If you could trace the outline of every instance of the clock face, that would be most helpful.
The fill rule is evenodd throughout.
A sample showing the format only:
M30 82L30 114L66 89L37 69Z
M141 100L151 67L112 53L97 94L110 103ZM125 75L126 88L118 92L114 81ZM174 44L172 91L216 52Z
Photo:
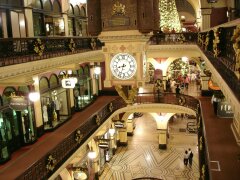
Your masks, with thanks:
M129 54L125 53L119 53L113 57L111 61L110 66L112 73L116 78L124 80L129 79L136 73L137 67L136 61L134 57Z

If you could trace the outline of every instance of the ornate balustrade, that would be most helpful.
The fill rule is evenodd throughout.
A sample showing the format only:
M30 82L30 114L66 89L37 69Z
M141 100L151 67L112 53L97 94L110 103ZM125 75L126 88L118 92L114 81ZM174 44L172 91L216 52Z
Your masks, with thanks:
M103 45L96 37L88 37L84 38L74 37L63 37L59 38L55 37L42 37L40 38L8 38L0 39L0 67L5 66L17 64L25 63L38 60L67 55L89 51L101 49Z
M198 37L197 33L158 33L154 35L150 38L150 44L155 45L153 44L158 45L175 44L194 44L192 43L196 44L197 43L197 39Z
M30 180L34 177L38 177L38 179L46 179L52 175L54 171L58 169L80 146L91 136L112 113L118 109L126 106L123 100L119 98L117 98L110 103L94 114L82 124L74 130L60 143L53 149L45 154L43 154L43 157L36 162L31 165L26 171L17 178L18 179Z
M184 106L194 110L195 111L199 110L198 109L199 104L198 100L191 96L181 94L179 97L180 98L177 98L175 93L165 93L161 94L155 93L139 93L136 97L135 103L139 104L152 103L159 103L172 104Z

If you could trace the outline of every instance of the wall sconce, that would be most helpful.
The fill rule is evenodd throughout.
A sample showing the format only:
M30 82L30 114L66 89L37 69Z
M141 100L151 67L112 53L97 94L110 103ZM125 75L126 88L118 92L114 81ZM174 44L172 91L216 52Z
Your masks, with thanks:
M94 76L97 80L101 72L101 68L99 66L95 66L94 69Z
M92 147L91 149L88 153L88 157L91 159L97 158L96 157L96 152L92 150Z
M29 100L33 102L35 102L39 100L40 98L40 93L38 92L30 92L29 95Z
M110 136L113 136L115 132L115 129L114 128L110 128L109 131Z

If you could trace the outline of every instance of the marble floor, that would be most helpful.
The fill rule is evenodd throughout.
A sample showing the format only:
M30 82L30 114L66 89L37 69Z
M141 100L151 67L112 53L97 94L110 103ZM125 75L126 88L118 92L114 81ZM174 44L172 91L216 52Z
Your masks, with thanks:
M142 178L147 179L151 178L169 180L195 180L199 179L198 153L197 146L197 135L181 130L186 128L186 124L189 120L186 118L180 118L180 117L169 123L169 135L167 149L165 150L160 150L158 147L158 131L156 128L156 123L151 115L146 112L143 116L136 119L136 126L133 136L128 136L128 146L124 147L119 147L110 162L106 164L105 168L103 172L100 177L100 180L130 180L138 178ZM183 161L184 150L191 148L194 154L193 160L193 164L192 168L184 166Z

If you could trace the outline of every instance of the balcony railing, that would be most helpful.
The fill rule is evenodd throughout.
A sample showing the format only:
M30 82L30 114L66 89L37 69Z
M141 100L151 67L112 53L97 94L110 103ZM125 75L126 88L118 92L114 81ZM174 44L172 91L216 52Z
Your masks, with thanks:
M107 119L114 111L121 108L126 106L123 100L119 98L117 98L97 112L93 114L90 118L86 120L84 124L82 124L78 127L68 136L52 150L43 154L41 159L34 163L22 174L15 179L23 180L21 179L28 180L32 180L34 176L38 179L48 179L53 173L55 171L82 145ZM50 162L54 160L54 163ZM50 166L50 169L46 168ZM52 158L49 159L50 155Z
M39 38L8 38L0 39L0 67L11 65L19 64L44 59L61 56L66 55L101 49L103 45L97 37L88 37L84 38L74 37L63 37L59 38L55 37L43 37Z

